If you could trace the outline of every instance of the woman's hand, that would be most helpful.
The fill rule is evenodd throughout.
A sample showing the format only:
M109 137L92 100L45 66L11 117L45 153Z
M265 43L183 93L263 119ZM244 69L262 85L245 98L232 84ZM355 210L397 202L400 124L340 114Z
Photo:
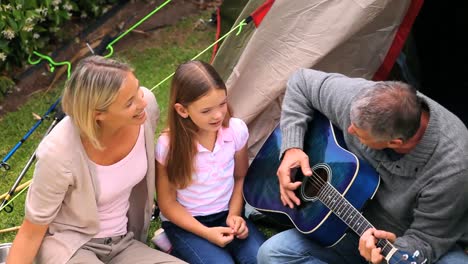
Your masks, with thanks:
M236 238L240 239L244 239L248 237L249 231L247 225L245 221L241 216L233 215L228 215L226 222L227 225L232 228L233 231Z

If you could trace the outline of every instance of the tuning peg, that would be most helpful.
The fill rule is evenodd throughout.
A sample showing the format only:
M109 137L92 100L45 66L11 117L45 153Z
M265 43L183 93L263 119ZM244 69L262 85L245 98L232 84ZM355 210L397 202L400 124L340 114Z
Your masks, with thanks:
M413 254L412 258L415 259L417 259L420 255L420 254L419 250L416 250ZM427 261L427 259L423 259L425 260L419 263L420 264L425 264ZM411 262L411 264L419 264L416 262Z

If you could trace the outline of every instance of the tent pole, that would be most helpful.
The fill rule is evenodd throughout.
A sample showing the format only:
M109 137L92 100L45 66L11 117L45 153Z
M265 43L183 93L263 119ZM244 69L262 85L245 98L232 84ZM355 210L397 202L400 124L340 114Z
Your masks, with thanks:
M10 189L10 190L6 195L3 200L3 201L0 206L0 210L2 209L9 213L13 211L13 206L9 204L10 199L14 194L18 186L31 165L35 161L36 155L35 156L36 152L35 150L34 152L29 159L26 165L21 172ZM55 116L53 121L44 135L44 137L47 135L64 116L65 114L61 111L56 111Z

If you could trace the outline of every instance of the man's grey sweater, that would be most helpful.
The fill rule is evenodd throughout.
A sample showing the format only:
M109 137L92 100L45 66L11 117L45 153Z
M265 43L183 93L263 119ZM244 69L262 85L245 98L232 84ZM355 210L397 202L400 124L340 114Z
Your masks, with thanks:
M458 241L466 242L468 222L468 203L467 199L468 187L468 131L462 122L453 114L436 102L418 92L430 113L429 123L422 139L412 151L395 161L388 156L385 151L373 150L360 143L356 137L345 132L350 124L350 105L353 100L364 88L372 85L371 81L358 78L351 78L338 74L331 74L308 69L300 69L290 78L284 99L281 120L282 143L281 153L290 148L302 148L307 124L313 117L314 108L324 114L331 122L342 130L348 149L361 159L375 167L381 178L380 185L375 197L369 202L364 211L366 218L377 228L395 233L398 238L394 244L397 248L410 252L418 249L431 264L438 259Z

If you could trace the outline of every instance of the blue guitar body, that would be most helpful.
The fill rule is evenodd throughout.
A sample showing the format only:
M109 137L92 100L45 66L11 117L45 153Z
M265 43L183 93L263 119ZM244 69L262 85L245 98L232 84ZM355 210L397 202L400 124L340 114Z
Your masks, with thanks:
M244 198L246 202L259 211L286 225L294 225L296 229L326 247L332 246L338 242L350 228L360 236L368 229L374 227L361 213L363 206L376 192L380 182L379 176L371 166L358 159L355 155L347 150L344 141L341 131L334 127L328 119L316 110L313 121L309 125L304 140L303 150L308 156L313 175L305 177L298 168L294 174L294 181L302 181L301 185L296 191L296 196L301 199L301 205L293 209L283 205L280 199L279 183L276 175L280 162L281 131L278 126L268 138L249 167L244 184ZM381 253L389 264L423 264L427 262L417 249L413 254L397 249L389 240L379 239L375 245L381 249Z
M280 163L279 159L281 140L279 125L268 138L249 167L244 185L244 197L246 202L259 211L287 225L292 223L299 231L309 236L324 246L331 246L340 240L349 227L323 203L312 195L305 198L300 189L296 194L301 200L301 206L293 209L283 205L280 199L279 184L276 174ZM304 152L308 155L311 167L322 179L330 184L355 208L360 211L367 200L373 197L379 185L379 177L373 168L361 161L352 153L345 149L345 145L341 131L335 128L328 119L316 111L313 120L309 126L304 142ZM304 177L299 168L295 175L295 181L304 181ZM306 180L301 187L306 189Z

